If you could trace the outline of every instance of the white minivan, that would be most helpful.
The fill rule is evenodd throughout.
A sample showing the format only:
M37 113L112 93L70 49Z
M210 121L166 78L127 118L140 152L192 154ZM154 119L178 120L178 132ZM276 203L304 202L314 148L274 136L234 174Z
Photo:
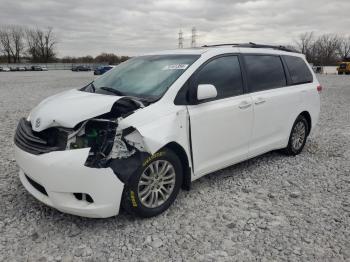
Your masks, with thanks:
M281 46L269 46L250 43L212 46L157 52L133 58L117 66L84 87L57 94L46 99L33 109L28 117L20 119L15 136L15 157L20 168L19 174L22 184L37 199L63 212L89 217L110 217L118 214L121 207L130 213L143 217L155 216L166 210L174 201L181 187L188 190L192 181L212 172L272 150L280 149L289 155L297 155L302 151L307 138L319 118L321 87L304 56Z

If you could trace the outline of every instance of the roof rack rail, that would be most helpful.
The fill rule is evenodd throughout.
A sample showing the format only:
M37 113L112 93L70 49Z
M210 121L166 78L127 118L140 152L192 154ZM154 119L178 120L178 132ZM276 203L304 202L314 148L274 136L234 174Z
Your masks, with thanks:
M228 46L237 47L256 48L266 48L290 52L298 53L298 51L291 48L287 48L287 47L280 45L278 46L272 45L258 44L251 42L247 43L237 43L225 44L207 45L201 46L204 47L213 47Z

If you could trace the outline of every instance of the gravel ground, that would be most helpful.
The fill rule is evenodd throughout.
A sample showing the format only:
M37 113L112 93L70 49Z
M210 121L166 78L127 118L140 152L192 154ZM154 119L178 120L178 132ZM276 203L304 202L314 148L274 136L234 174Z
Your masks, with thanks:
M192 191L182 191L173 206L166 213L151 219L138 219L123 213L116 217L105 219L94 219L82 218L61 213L40 203L27 193L21 185L17 175L18 170L13 155L13 135L19 118L28 114L30 109L45 97L73 87L79 87L93 79L92 72L75 73L61 71L27 72L0 73L0 260L7 261L250 261L350 261L350 76L318 76L324 87L322 97L322 110L319 124L309 139L302 154L295 157L288 157L272 152L206 176L193 183Z

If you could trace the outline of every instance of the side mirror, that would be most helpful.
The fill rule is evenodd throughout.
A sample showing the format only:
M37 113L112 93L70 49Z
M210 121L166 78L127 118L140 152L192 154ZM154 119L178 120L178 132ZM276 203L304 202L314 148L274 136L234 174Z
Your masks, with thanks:
M215 86L210 84L199 84L197 90L197 99L198 101L207 99L211 98L215 98L217 95L217 90Z

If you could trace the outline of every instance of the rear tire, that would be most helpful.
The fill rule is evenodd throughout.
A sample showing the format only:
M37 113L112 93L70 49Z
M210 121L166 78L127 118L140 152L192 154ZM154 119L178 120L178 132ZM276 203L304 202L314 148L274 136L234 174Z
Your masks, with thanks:
M342 75L344 73L342 72L338 72L338 75Z
M287 147L282 151L287 155L291 155L294 156L300 154L304 147L306 142L307 136L309 132L309 125L305 117L301 115L299 115L295 121L291 130L291 131Z
M181 162L175 153L168 149L162 149L145 160L136 171L124 188L121 206L129 213L143 218L156 216L168 209L175 200L182 185L183 173Z

